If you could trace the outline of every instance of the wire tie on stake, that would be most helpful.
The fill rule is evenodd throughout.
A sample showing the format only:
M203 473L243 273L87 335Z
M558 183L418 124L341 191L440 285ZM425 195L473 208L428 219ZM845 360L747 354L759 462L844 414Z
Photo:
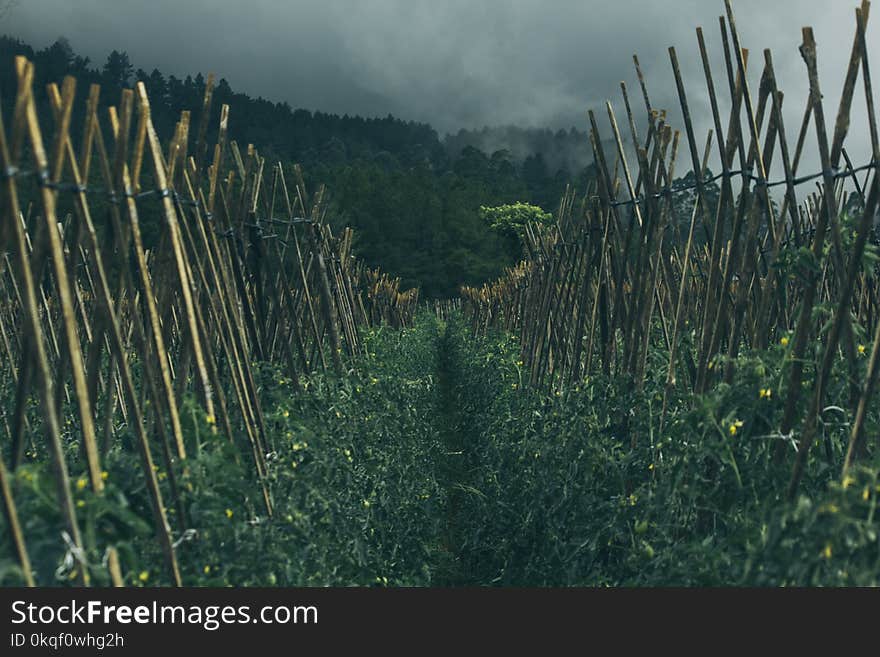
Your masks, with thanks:
M177 549L182 543L192 540L198 536L198 530L191 528L187 528L183 533L172 545L173 549Z
M62 564L60 564L56 570L55 574L57 578L61 578L72 569L75 561L79 562L82 568L86 569L88 565L84 552L81 548L75 545L67 531L62 531L61 534L63 540L67 547L67 550L63 558Z

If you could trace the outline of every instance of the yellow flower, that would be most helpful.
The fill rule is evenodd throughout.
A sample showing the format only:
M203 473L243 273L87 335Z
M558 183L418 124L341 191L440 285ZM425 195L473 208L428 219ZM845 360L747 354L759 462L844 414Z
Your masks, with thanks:
M759 392L759 398L762 399L770 399L772 396L772 389L768 388L764 389L763 387Z
M284 410L282 414L284 418L288 418L289 416L289 412L288 410Z
M371 504L369 500L365 499L364 498L363 503L364 508L370 508Z
M832 556L832 547L830 543L827 543L821 554L821 556L825 559L830 559Z
M138 577L139 581L146 583L149 579L149 572L145 570L146 571L141 571Z
M654 469L654 465L652 462L650 465L649 463L648 469L649 471L653 471Z
M232 518L234 514L232 510L228 508L225 511L226 516L229 520L230 519Z
M107 471L102 471L101 476L102 480L105 481L108 479L108 475L109 476Z
M740 420L737 420L729 425L728 431L731 436L736 436L738 429L742 427L744 423Z
M868 501L870 496L870 491L868 486L865 486L865 487L862 493L862 497L863 501Z
M211 569L210 565L205 565L203 569L204 574L210 574Z
M216 424L216 419L214 415L212 414L207 414L205 420L207 424L212 425Z
M86 488L87 484L88 483L86 478L82 477L81 477L76 481L76 486L77 490L83 490Z
M784 347L788 346L789 342L789 337L785 336L781 338L780 343L783 347Z
M79 500L75 503L78 508L82 508L85 506L85 502L83 500Z
M848 475L844 477L842 481L842 485L843 489L846 489L854 483L855 483L855 479L851 476Z
M512 383L511 386L512 389L517 389L518 385L517 383Z
M861 344L859 344L858 347L858 352L860 355L864 355L866 351L866 349L865 345Z

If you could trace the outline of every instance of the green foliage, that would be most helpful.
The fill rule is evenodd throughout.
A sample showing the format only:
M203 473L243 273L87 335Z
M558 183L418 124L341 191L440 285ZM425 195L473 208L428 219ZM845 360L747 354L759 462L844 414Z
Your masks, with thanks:
M784 498L791 460L773 458L780 441L791 455L787 439L774 431L781 418L788 350L782 344L739 358L734 385L719 385L706 397L672 396L662 436L656 427L665 376L649 379L641 393L624 381L599 376L551 398L524 388L517 341L501 334L474 343L461 325L450 331L446 344L455 374L458 426L472 450L465 508L460 512L460 550L475 583L506 585L825 585L878 584L878 464L857 470L842 483L836 479L849 428L831 409L823 420L823 441L833 457L829 462L822 446L812 454L800 501L790 505Z
M299 391L271 365L257 365L256 376L266 423L268 487L275 513L268 517L247 448L230 445L190 399L181 411L190 459L158 472L185 585L330 585L689 585L880 585L880 471L876 451L841 481L838 472L849 434L849 418L832 404L825 411L797 501L789 504L784 495L790 472L790 458L777 458L777 446L791 456L792 437L779 435L791 348L787 334L768 349L739 356L732 385L718 384L700 398L679 391L670 396L663 433L658 426L668 353L652 350L644 389L636 390L628 380L597 376L550 396L529 389L516 337L502 334L474 340L459 316L444 324L424 314L412 330L376 329L365 336L367 353L344 379L318 374L303 378ZM170 584L152 528L149 495L128 435L105 458L107 492L94 496L84 477L71 482L94 583L110 584L103 563L108 546L117 547L128 585ZM14 472L12 486L38 584L70 584L77 556L58 539L61 520L48 461L29 454L28 462ZM22 583L8 530L0 523L0 586ZM73 425L67 445L71 472L84 472ZM830 377L829 400L848 395L844 376ZM874 436L880 423L876 407L868 414L867 433Z
M488 223L493 230L520 233L528 223L552 224L553 219L552 214L544 211L539 207L526 203L519 202L512 204L507 204L495 207L480 206L480 217Z
M500 235L507 245L508 252L513 260L522 257L521 240L525 234L525 229L528 224L532 223L548 225L553 222L553 215L534 205L521 202L491 207L481 205L479 209L480 218L495 232Z
M485 141L486 152L458 140L444 141L432 126L390 116L374 118L314 112L234 91L225 78L215 88L207 133L212 140L219 128L219 105L230 105L228 135L241 145L253 143L268 160L302 165L308 187L328 186L328 219L335 228L346 225L356 229L355 254L369 265L402 278L402 288L420 287L424 298L450 298L464 285L478 285L499 275L519 257L518 248L492 232L479 215L480 206L526 201L547 209L555 208L567 185L585 190L590 173L582 154L590 152L581 133L529 140L529 147L566 155L545 159L540 151L519 153L517 158ZM182 110L192 110L192 126L199 126L206 81L202 74L179 77L134 68L125 52L113 51L99 68L75 54L63 38L45 49L37 50L15 38L0 36L0 110L11 116L18 85L11 57L21 54L35 62L35 90L68 74L76 76L81 89L94 82L102 85L100 116L106 115L106 107L117 104L123 88L143 81L151 102L151 116L160 138L171 138ZM146 248L155 248L161 229L161 205L144 201L138 207ZM36 98L42 126L54 126L50 107L41 93ZM100 222L107 214L99 204L106 205L98 195L89 198L99 231L107 230ZM84 105L76 103L71 120L77 135ZM99 167L93 167L91 185L103 188ZM198 130L190 130L190 153L194 148ZM582 152L579 158L570 152L576 143ZM511 134L506 137L522 142L522 135ZM70 207L59 207L59 214L74 210ZM151 189L148 178L142 188Z
M443 526L445 495L435 476L439 443L433 428L436 404L437 323L430 320L405 331L377 330L365 337L369 355L344 381L320 374L303 379L300 392L272 366L262 366L257 373L270 448L267 483L275 510L269 518L247 452L231 445L190 400L182 411L186 442L196 447L184 463L175 464L174 473L181 504L174 505L169 474L162 466L157 471L174 537L184 585L217 586L429 585L435 583L433 566ZM101 497L92 494L85 479L74 479L73 488L86 550L85 555L96 584L110 585L104 562L107 547L116 546L128 585L169 585L159 546L146 519L153 519L137 454L119 444L113 448L105 461L107 490ZM45 461L33 461L15 470L13 489L36 578L40 585L69 584L75 562L59 537L60 518L51 471ZM5 523L0 520L0 586L22 583ZM77 460L77 446L71 443L69 459Z

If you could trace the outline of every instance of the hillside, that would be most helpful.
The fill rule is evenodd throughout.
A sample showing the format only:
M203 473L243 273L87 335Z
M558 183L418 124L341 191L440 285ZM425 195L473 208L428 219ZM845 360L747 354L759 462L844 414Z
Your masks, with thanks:
M428 124L323 114L249 98L210 76L181 79L135 70L124 53L115 50L97 70L61 41L38 53L15 40L0 41L7 56L20 52L0 76L0 586L229 587L383 587L880 586L880 238L880 139L865 35L868 1L863 0L837 107L823 101L828 86L813 29L800 31L805 94L783 94L768 50L759 86L752 91L731 2L726 2L721 43L701 41L706 89L685 81L675 48L668 51L683 128L657 120L641 132L609 101L607 124L589 120L597 161L574 176L567 169L584 134L510 128L460 133L442 140ZM641 142L634 162L604 144L622 145L616 125ZM697 135L693 115L709 106L714 131ZM782 100L806 108L799 125L787 125ZM505 135L523 146L486 153ZM823 163L817 172L804 154L814 150ZM643 94L649 116L662 117ZM871 159L857 149L869 138Z
M510 141L462 139L442 140L432 126L391 117L373 118L332 114L293 107L287 103L252 97L236 91L221 76L214 91L214 103L230 105L229 136L243 147L255 143L268 158L303 165L309 185L326 184L330 192L328 218L335 229L347 225L357 229L356 253L369 264L401 276L405 286L420 286L426 296L443 298L454 295L461 284L474 285L499 275L518 258L478 219L479 206L524 201L554 212L567 185L584 192L588 178L587 161L575 152L589 152L589 143L582 133L567 133L564 147L552 139L523 140L519 134L509 133ZM17 89L11 57L22 54L36 64L36 89L70 74L78 79L80 96L85 95L89 84L101 84L101 110L118 103L121 90L143 80L150 97L153 120L160 135L171 135L183 109L192 111L192 125L198 126L207 76L200 73L182 78L137 68L124 52L114 50L100 66L76 54L64 38L41 51L7 35L0 42L0 97L7 112ZM212 116L207 127L208 135L217 133L219 116ZM75 110L73 120L77 126L83 117ZM48 118L48 108L40 104L40 112ZM196 130L189 134L193 148ZM562 147L567 156L557 157Z

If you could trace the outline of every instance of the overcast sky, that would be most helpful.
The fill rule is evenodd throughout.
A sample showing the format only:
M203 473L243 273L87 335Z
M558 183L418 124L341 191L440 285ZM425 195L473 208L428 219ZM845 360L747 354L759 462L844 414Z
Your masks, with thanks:
M234 89L303 107L341 113L396 116L430 122L442 132L499 124L586 128L585 110L592 107L604 114L604 99L611 99L622 113L618 82L626 81L640 109L642 102L630 57L637 52L644 67L654 106L678 110L667 47L676 45L702 141L710 123L694 28L703 25L713 57L721 54L718 18L724 11L723 0L245 0L18 0L16 7L0 20L0 29L42 48L61 34L69 38L75 50L102 64L110 49L126 49L136 67L179 75L212 71L228 80ZM763 65L762 49L772 48L781 88L786 91L787 131L793 141L805 103L807 85L804 64L798 52L803 25L815 27L829 125L833 123L854 32L856 0L733 0L743 45L753 50L752 72L756 77ZM859 88L853 122L854 137L866 136L863 94ZM728 89L723 67L716 58L715 82L723 97ZM864 137L851 145L852 156L867 159L869 150ZM877 47L870 58L875 76L880 76ZM876 39L874 26L869 26L868 43Z

